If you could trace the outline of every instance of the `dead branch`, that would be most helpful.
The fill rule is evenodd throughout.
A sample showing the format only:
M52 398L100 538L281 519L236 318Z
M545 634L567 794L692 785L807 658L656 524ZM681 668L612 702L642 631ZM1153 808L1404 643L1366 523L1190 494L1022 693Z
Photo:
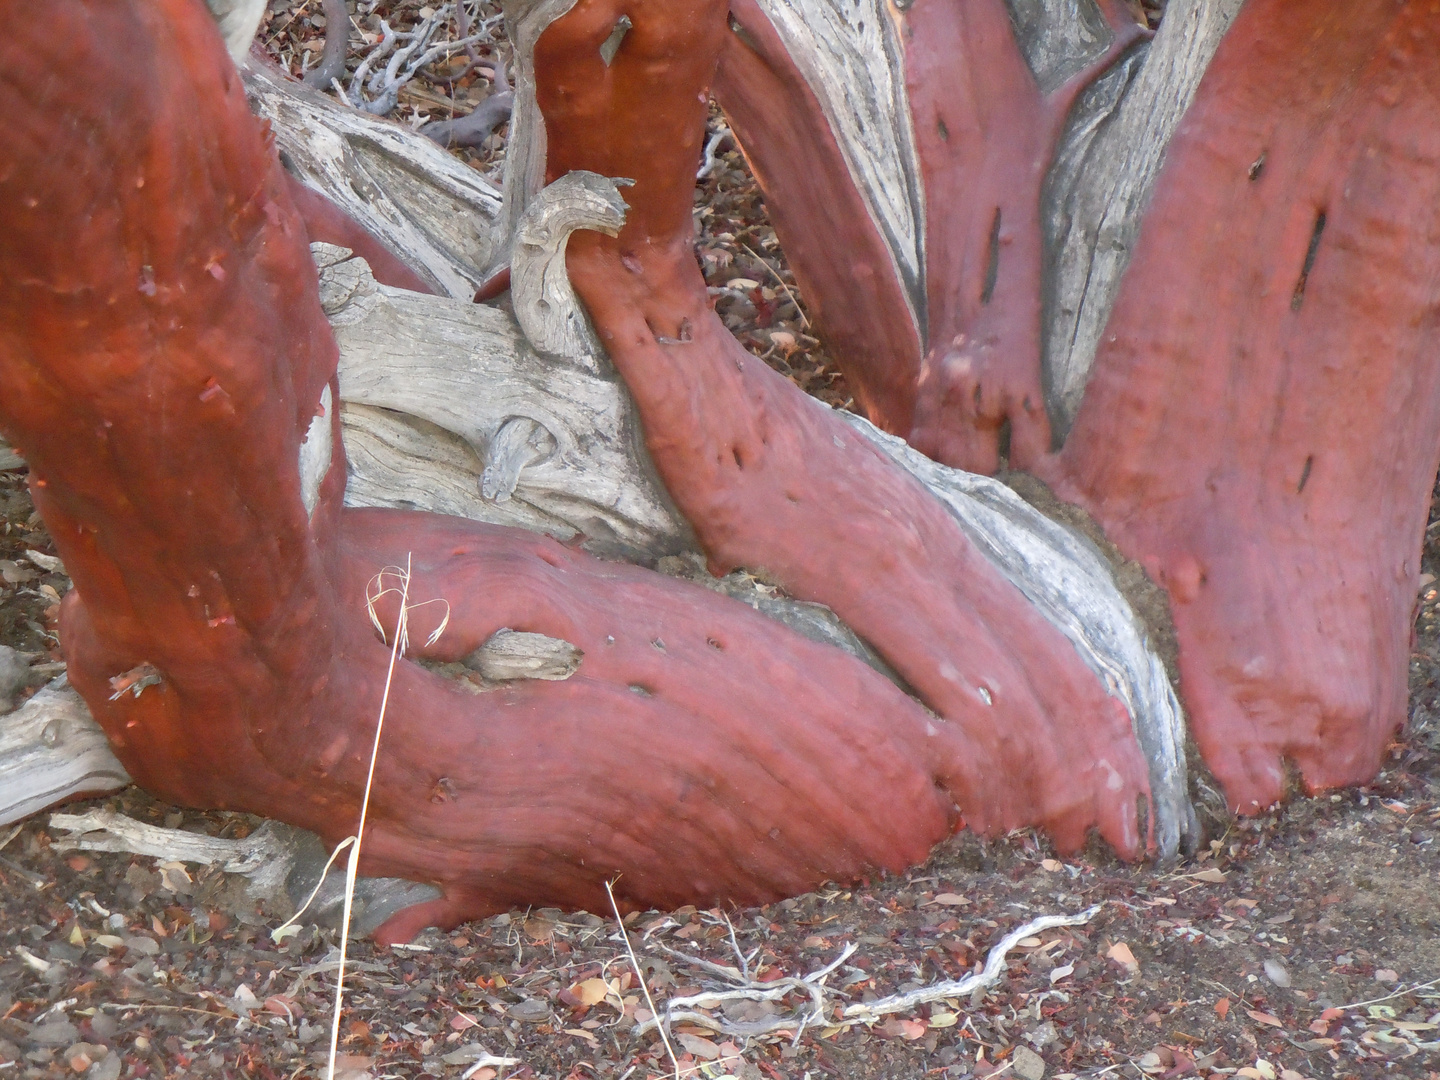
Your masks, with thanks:
M324 0L324 12L326 20L325 44L320 64L305 75L303 81L308 85L322 89L328 88L332 82L343 77L348 50L350 19L343 0Z
M927 1003L966 996L991 988L1002 976L1008 954L1021 940L1048 929L1087 924L1101 910L1097 904L1074 915L1051 915L1033 919L1004 936L990 951L982 969L959 980L949 980L871 1001L849 1005L837 1017L824 980L857 950L855 943L847 943L833 962L803 977L786 977L766 982L757 981L747 971L694 957L657 942L649 943L660 951L714 977L720 985L697 994L669 999L653 1018L637 1026L637 1034L683 1022L694 1024L727 1036L749 1038L781 1031L794 1032L796 1039L808 1027L826 1023L841 1027L873 1024L883 1015L907 1012ZM735 1001L779 1001L793 993L804 994L809 1008L756 1021L737 1022L701 1011Z

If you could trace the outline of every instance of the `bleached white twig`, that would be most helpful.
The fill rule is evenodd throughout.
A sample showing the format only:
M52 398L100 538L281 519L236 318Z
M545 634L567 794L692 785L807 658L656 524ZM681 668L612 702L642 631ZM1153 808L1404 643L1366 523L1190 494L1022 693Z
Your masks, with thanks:
M381 39L358 66L342 96L352 107L377 115L386 115L395 108L400 90L432 63L459 50L471 50L475 44L489 41L495 20L484 21L478 33L466 35L457 40L433 42L438 30L447 24L454 10L454 5L443 5L414 29L409 31L396 31L383 19L379 21Z
M826 1014L830 1011L824 979L856 952L856 945L848 942L831 963L801 978L789 977L763 983L741 974L741 970L693 957L656 942L652 943L664 953L727 981L730 987L670 999L654 1019L637 1026L637 1034L685 1021L728 1036L753 1037L780 1031L793 1031L795 1041L807 1026L826 1023ZM991 949L982 970L959 980L950 980L872 1001L847 1006L842 1016L831 1023L843 1027L874 1023L882 1015L909 1011L926 1003L968 995L996 984L1003 972L1007 955L1023 939L1048 929L1088 923L1100 909L1099 904L1076 914L1045 916L1029 921L1005 936ZM777 1001L798 990L810 998L808 1010L758 1021L738 1022L699 1011L733 1001Z
M653 1016L658 1015L657 1010L642 969L634 951L613 893L612 883L607 880L606 889L631 965ZM670 1043L667 1030L663 1027L659 1027L661 1040L673 1066L676 1080L680 1080L681 1074L679 1062Z
M907 992L849 1006L844 1011L844 1017L865 1020L887 1014L908 1011L920 1005L948 998L964 996L993 985L1003 972L1007 954L1019 941L1048 929L1079 925L1089 922L1100 911L1100 905L1094 905L1077 914L1044 916L1030 921L1003 937L990 951L983 969L962 979L945 981Z

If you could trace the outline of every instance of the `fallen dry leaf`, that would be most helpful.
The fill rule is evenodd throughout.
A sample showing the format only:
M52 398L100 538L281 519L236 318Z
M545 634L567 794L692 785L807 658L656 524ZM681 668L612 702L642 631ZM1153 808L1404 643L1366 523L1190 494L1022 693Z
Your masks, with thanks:
M1218 1016L1223 1019L1227 1016L1231 1003L1227 997L1223 997L1215 1003L1214 1009Z
M695 1035L682 1033L675 1036L683 1048L697 1058L706 1061L712 1061L718 1058L721 1052L719 1046L709 1039Z
M612 989L610 984L598 977L585 980L571 987L571 992L580 1003L585 1006L592 1006L604 1000L607 995Z
M1271 1014L1256 1010L1246 1010L1248 1015L1254 1020L1259 1023L1279 1028L1283 1030L1285 1026L1283 1022L1277 1017Z
M1106 953L1107 958L1123 967L1131 974L1139 974L1140 966L1126 942L1116 942Z

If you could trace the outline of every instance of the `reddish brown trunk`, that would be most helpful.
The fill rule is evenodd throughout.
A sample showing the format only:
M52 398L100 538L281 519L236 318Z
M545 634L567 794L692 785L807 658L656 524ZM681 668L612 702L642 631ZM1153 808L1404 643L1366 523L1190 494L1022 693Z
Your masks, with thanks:
M582 232L570 240L568 263L574 283L640 410L649 448L664 481L719 570L741 565L765 568L796 595L827 603L884 655L944 720L964 731L976 752L942 777L971 823L987 832L1041 822L1067 850L1095 823L1122 852L1138 851L1134 802L1147 788L1145 768L1122 706L1106 693L1072 648L980 555L938 502L841 421L740 348L712 311L691 245L692 164L699 154L708 81L727 32L724 0L582 0L543 34L536 50L538 97L546 122L551 180L577 168L635 179L627 225L617 238ZM608 67L598 51L623 14L634 24Z
M1418 584L1420 546L1440 437L1440 8L1381 0L1249 0L1221 47L1172 146L1061 466L1073 497L1085 503L1115 540L1170 590L1180 643L1182 689L1200 747L1235 807L1252 812L1280 798L1291 761L1311 789L1362 781L1374 774L1390 734L1404 718L1410 618Z
M752 0L732 0L731 16L739 30L725 37L713 90L767 197L767 208L815 323L865 414L883 429L904 437L911 428L922 347L911 300L896 270L895 261L856 186L821 107L766 18Z
M927 351L918 387L915 421L909 439L916 448L947 464L987 474L998 468L1002 436L1008 424L1010 465L1027 470L1051 451L1051 433L1041 382L1041 293L1043 272L1039 196L1067 115L1078 92L1143 34L1116 0L1101 0L1114 40L1098 59L1048 93L1041 88L1019 48L1005 0L918 0L904 15L905 71L926 198L926 272L929 318Z
M1113 37L1107 49L1054 86L1042 89L1019 46L1005 0L919 0L897 16L924 198L924 346L918 344L904 287L817 101L754 0L733 0L732 16L741 29L726 42L715 89L767 195L767 205L805 295L820 314L826 340L862 405L877 424L904 433L917 448L946 463L983 473L995 472L1007 430L1011 466L1029 469L1051 452L1051 435L1041 382L1042 250L1039 196L1067 116L1078 93L1145 33L1117 2L1100 3Z
M296 460L337 362L291 190L199 0L56 0L39 21L14 8L0 53L0 104L10 127L0 157L0 429L28 455L34 493L76 584L61 617L70 674L132 774L154 792L185 803L246 809L315 829L332 841L353 831L389 653L365 613L366 584L381 567L413 561L412 601L445 600L452 619L429 657L456 660L503 626L563 637L585 652L580 671L567 682L527 682L477 695L405 658L396 667L362 869L440 883L444 899L398 916L381 934L388 939L524 902L599 907L609 877L630 904L763 900L922 857L952 823L955 799L986 830L1041 821L1071 848L1094 822L1126 853L1138 850L1133 807L1147 775L1126 719L1060 637L974 554L933 503L815 405L739 352L711 315L684 231L701 102L724 7L697 8L676 37L673 6L630 4L636 28L608 75L580 56L572 75L586 91L566 98L554 61L607 37L618 5L585 1L546 37L540 60L558 170L569 157L639 176L631 225L618 243L577 236L572 260L604 331L637 386L655 451L723 563L746 555L844 606L953 722L934 718L873 671L839 651L803 640L734 602L636 568L604 564L538 536L421 514L342 511L344 467L336 417L328 418L334 461L307 515ZM651 126L617 125L615 107L656 86L689 91ZM161 684L112 697L112 681L148 663ZM672 336L691 317L692 345L657 347L644 317ZM417 610L412 640L423 641L441 609ZM652 66L655 52L674 49L685 59Z

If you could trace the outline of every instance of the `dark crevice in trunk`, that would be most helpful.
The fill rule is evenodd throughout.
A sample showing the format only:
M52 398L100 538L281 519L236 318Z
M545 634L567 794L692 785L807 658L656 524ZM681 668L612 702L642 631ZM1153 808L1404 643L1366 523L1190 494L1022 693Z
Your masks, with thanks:
M993 220L989 240L987 266L981 297L981 304L989 304L993 298L998 276L1000 253L1000 241L1002 222L1002 211L997 207Z
M1313 269L1322 235L1326 225L1326 212L1322 210L1317 213L1313 230L1302 269L1291 302L1291 310L1298 312L1303 304L1308 279Z

